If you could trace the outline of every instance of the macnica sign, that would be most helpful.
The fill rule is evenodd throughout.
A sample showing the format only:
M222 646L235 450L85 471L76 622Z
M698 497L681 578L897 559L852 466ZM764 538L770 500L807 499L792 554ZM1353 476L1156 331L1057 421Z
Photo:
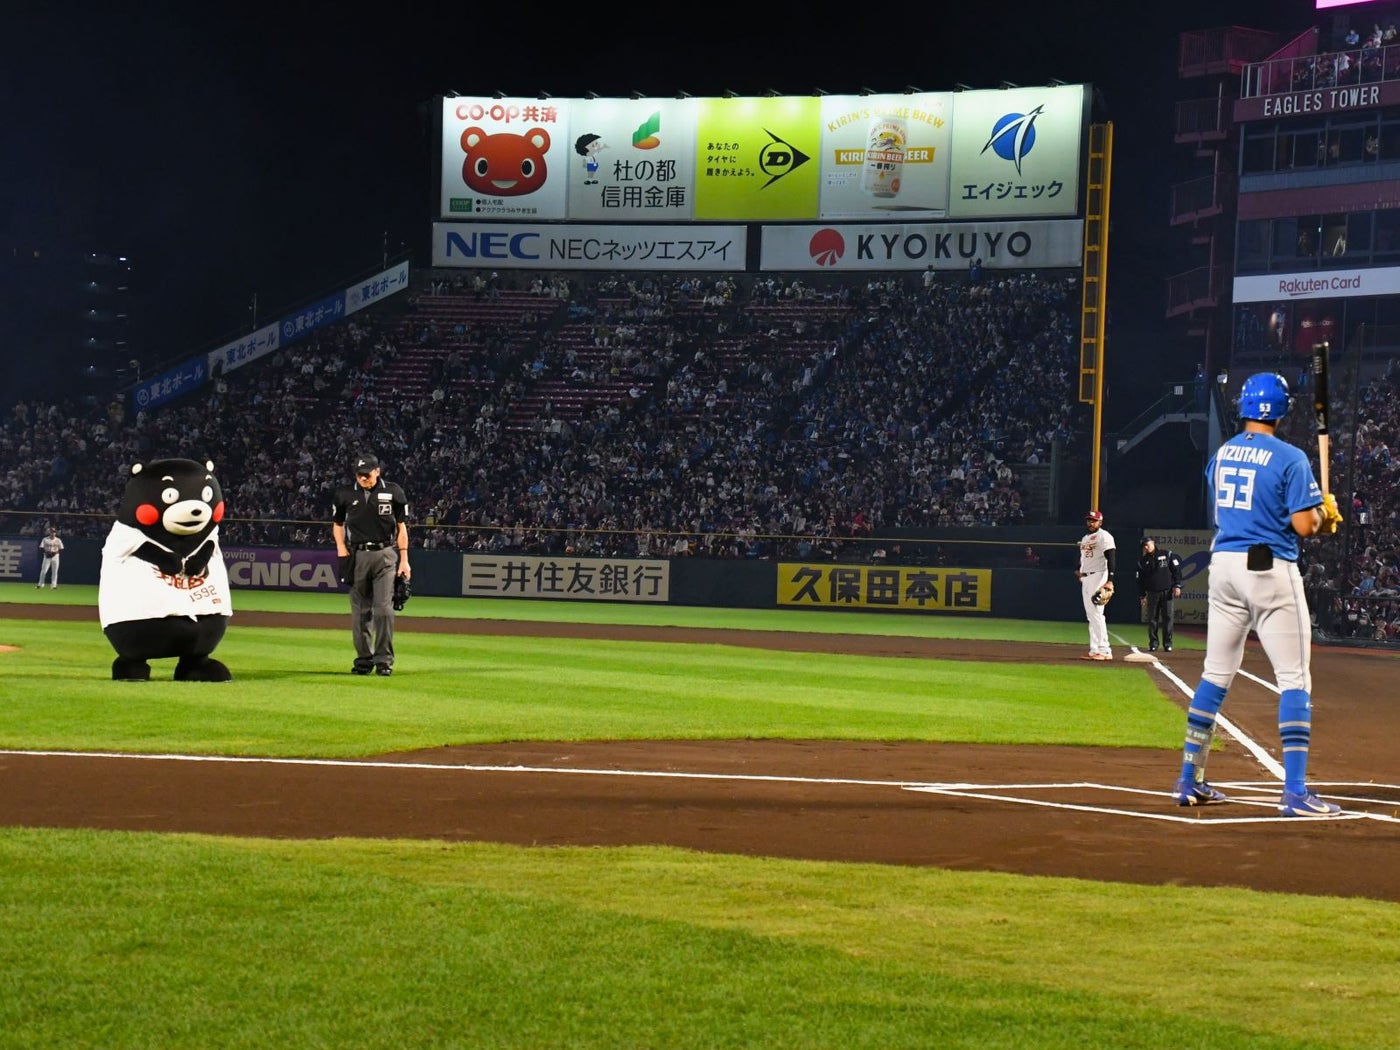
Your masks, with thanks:
M334 551L273 549L269 548L229 548L224 550L224 557L231 587L235 588L278 589L305 591L336 591L340 589L337 578Z

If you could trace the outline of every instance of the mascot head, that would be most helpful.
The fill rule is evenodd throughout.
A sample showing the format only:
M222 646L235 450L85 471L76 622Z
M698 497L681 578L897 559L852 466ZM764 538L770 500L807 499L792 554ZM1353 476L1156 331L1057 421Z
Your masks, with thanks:
M201 463L186 459L159 459L146 464L133 464L118 514L118 521L142 532L150 539L175 552L185 554L195 550L215 529L224 516L225 509L221 487L213 472L213 462Z

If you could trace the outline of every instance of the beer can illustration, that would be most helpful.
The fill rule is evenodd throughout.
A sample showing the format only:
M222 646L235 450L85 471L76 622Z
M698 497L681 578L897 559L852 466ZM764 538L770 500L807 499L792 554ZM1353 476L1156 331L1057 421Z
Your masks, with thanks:
M907 129L903 119L893 116L877 116L870 124L860 188L876 197L892 198L899 194L907 140Z

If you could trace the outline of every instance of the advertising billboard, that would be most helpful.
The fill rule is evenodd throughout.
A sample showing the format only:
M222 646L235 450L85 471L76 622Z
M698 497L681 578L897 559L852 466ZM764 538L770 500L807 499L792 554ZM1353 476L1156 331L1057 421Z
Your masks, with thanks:
M566 218L566 177L569 161L567 106L531 99L458 98L443 99L442 128L441 212L443 217L528 221Z
M662 559L606 559L567 556L562 558L526 555L473 555L462 558L461 594L466 597L522 597L547 600L574 600L667 603L670 595L670 562Z
M946 217L949 195L949 148L953 93L919 93L906 95L828 96L821 98L822 141L819 216L822 220L882 217L901 220Z
M816 211L819 187L820 99L815 97L742 97L699 100L699 118L695 147L700 178L693 218L697 220L774 220L810 218Z
M963 92L956 95L953 110L952 164L949 215L953 218L992 218L1075 215L1079 207L1079 177L1084 131L1088 121L1089 96L1082 84L1045 87Z
M1291 272L1241 276L1234 278L1232 296L1234 302L1241 303L1371 296L1392 296L1400 294L1400 267L1375 267Z
M1083 257L1083 220L1068 219L1015 222L894 224L851 224L763 226L761 245L761 269L767 271L820 270L835 272L858 270L967 270L974 259L987 269L1034 269L1079 268Z
M570 102L569 171L567 181L567 211L571 220L604 221L622 216L660 221L685 221L692 216L696 190L695 150L697 103L692 99L595 99Z
M545 99L456 96L442 98L439 219L450 222L810 222L844 220L885 221L1059 217L1078 215L1084 131L1089 116L1090 88L1083 84L1000 90L882 94L697 98Z
M540 269L571 269L743 271L745 267L747 236L743 226L639 226L437 223L433 225L432 263L433 267Z
M992 569L975 569L782 563L778 567L776 605L786 607L877 610L896 610L931 613L990 613L992 606Z

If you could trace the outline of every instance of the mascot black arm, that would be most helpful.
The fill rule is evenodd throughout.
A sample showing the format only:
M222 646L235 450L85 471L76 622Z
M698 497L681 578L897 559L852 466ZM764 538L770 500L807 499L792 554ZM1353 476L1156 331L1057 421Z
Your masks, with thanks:
M210 562L214 551L214 544L212 539L206 541L185 559L149 541L133 552L133 556L145 561L155 566L167 575L203 576Z
M191 576L204 576L213 555L215 547L213 539L208 539L190 555L184 561L184 574Z
M182 570L180 557L176 554L148 541L133 552L132 556L149 563L160 569L162 573L171 576L181 575Z

